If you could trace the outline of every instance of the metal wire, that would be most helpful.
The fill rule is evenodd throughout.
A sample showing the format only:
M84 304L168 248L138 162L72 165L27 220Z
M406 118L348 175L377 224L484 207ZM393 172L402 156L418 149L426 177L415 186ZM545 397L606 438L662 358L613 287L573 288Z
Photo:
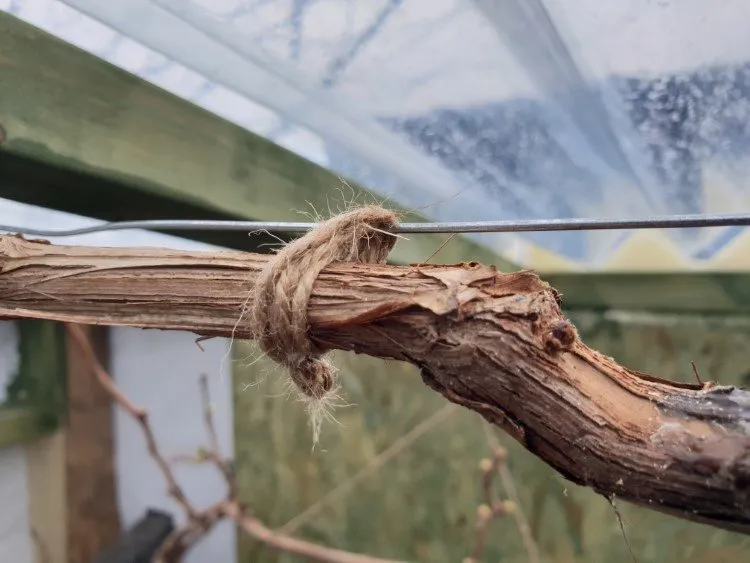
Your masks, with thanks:
M742 226L750 226L750 214L704 215L695 214L662 216L632 219L594 218L547 219L539 220L443 222L401 223L393 230L398 233L493 233L638 229L667 229ZM184 230L217 231L246 231L250 233L262 231L274 233L302 233L313 229L317 223L305 222L231 221L218 220L137 220L105 223L93 226L63 230L38 229L6 225L0 225L0 231L47 237L65 237L119 230L140 229L178 231Z

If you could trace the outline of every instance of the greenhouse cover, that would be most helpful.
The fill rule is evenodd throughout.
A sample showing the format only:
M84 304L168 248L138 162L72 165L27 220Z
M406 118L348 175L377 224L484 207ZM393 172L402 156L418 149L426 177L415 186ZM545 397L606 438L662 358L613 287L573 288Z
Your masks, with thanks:
M474 0L63 0L0 0L1 8L385 196L440 220L469 220L586 217L626 217L678 213L750 212L750 193L747 189L750 143L750 2L730 0L715 4L699 0ZM635 233L616 232L481 235L478 239L523 264L525 248L539 247L586 268L605 261ZM706 262L745 232L739 228L667 231L663 233L686 263Z

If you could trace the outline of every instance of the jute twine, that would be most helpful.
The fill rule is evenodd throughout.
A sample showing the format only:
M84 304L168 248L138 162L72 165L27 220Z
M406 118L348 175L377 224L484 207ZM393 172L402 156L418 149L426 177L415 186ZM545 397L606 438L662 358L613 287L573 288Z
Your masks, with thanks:
M326 356L327 350L310 340L307 309L314 282L322 270L334 262L384 263L396 240L396 236L391 232L397 223L396 214L379 206L363 206L334 217L320 224L313 230L285 246L268 263L257 279L253 292L252 306L248 312L253 337L267 356L287 369L289 376L302 394L313 401L321 400L334 388L335 370Z

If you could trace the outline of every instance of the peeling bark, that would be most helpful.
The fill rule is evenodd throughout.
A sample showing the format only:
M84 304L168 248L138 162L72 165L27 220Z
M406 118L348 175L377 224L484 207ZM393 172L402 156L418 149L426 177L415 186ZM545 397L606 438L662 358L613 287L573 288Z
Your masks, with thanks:
M476 412L508 432L525 447L570 480L601 493L688 519L746 533L750 532L750 392L731 387L675 383L630 370L583 344L572 324L563 316L557 292L531 272L501 273L491 266L468 264L404 267L334 264L318 277L308 308L312 339L326 347L411 362L420 368L424 382L447 399ZM15 237L1 237L0 242L0 318L37 318L81 323L191 331L201 335L231 336L251 284L268 257L235 252L204 253L154 249L124 249L56 246ZM250 335L246 323L240 322L235 335L240 338Z

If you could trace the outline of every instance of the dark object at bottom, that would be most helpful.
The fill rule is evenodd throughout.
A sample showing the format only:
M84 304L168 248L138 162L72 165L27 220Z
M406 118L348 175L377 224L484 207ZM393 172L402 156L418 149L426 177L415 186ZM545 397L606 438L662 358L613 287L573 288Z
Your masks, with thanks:
M100 552L91 563L150 563L155 553L164 541L174 529L174 523L171 515L157 510L149 509L145 516L132 527L129 531L122 535L116 545Z

